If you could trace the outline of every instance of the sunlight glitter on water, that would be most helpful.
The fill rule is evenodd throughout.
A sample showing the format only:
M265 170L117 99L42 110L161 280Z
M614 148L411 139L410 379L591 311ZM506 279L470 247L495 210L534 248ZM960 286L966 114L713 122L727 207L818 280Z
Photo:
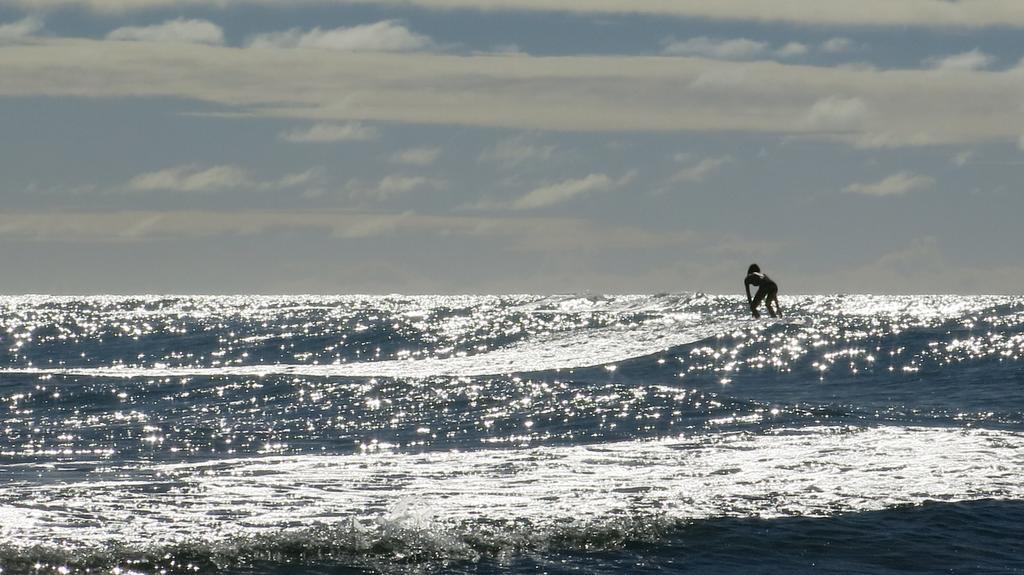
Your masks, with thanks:
M955 318L968 330L984 309L1011 303L1009 298L841 296L783 298L792 320L783 321L786 329L744 320L743 311L727 298L676 297L654 307L649 296L539 298L535 296L480 297L426 296L394 298L364 296L285 298L241 296L229 298L149 298L7 298L4 320L8 334L8 366L75 369L103 368L130 376L186 375L191 372L212 374L211 370L254 375L287 371L309 375L387 375L392 376L479 375L608 364L712 335L735 332L746 338L748 346L769 337L772 350L787 349L790 358L776 354L762 362L783 369L792 358L815 348L862 342L911 328L931 328ZM126 352L114 357L93 358L95 346L122 346Z
M583 446L406 455L380 452L356 456L239 459L157 466L128 481L119 478L132 466L96 467L88 480L39 485L8 485L0 489L0 501L32 500L32 509L0 503L4 540L25 545L51 537L72 546L101 546L113 540L140 545L167 544L189 540L197 531L218 540L348 518L356 523L401 522L408 516L420 517L423 529L446 531L482 522L491 525L528 524L540 532L566 528L567 517L577 529L642 512L677 520L719 516L810 516L876 509L925 501L1024 497L1020 476L1024 471L1024 436L1017 433L886 427L861 429L824 427L783 431L763 436L743 434Z
M18 547L63 540L71 549L101 549L117 539L134 555L149 549L178 560L161 545L177 545L215 557L245 549L370 548L382 542L470 560L478 549L534 548L553 536L589 544L593 535L717 517L827 516L923 502L1021 498L1024 388L1019 386L1024 348L1024 299L1009 297L784 296L785 319L751 320L741 297L678 294L651 296L402 296L6 298L0 306L1 426L0 542ZM57 552L49 573L63 565Z
M892 373L908 378L966 361L1014 361L1024 353L1024 336L1007 329L1021 303L1013 298L894 297L864 296L789 298L784 304L797 318L756 322L738 316L730 298L672 296L662 301L645 296L609 298L465 297L353 298L34 298L35 309L8 308L7 331L20 344L8 350L8 373L37 378L31 388L22 387L1 397L8 412L0 452L13 456L44 456L123 452L141 455L238 453L301 450L304 443L325 437L344 446L381 441L406 446L425 446L475 435L484 443L518 444L581 437L580 424L594 425L585 435L670 433L705 426L704 417L736 422L751 420L724 414L712 402L675 404L655 394L641 411L622 399L606 406L570 386L576 369L600 365L610 382L627 387L633 364L646 356L658 357L654 366L644 365L642 377L656 383L712 380L732 387L755 375L811 374L822 383ZM80 366L46 370L25 367L26 360L53 355ZM430 426L441 433L410 434L424 419L451 412L451 420ZM352 326L366 326L377 338L357 341ZM489 375L546 370L553 373L536 377ZM921 335L895 344L895 335L913 329ZM350 362L318 363L343 352ZM424 319L444 311L447 319L428 323ZM714 409L696 414L697 403ZM103 328L104 313L116 318ZM680 354L666 351L690 343Z

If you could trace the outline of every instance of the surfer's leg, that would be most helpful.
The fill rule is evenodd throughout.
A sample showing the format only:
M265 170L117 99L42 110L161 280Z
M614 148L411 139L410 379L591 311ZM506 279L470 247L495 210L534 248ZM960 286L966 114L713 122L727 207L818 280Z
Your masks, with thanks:
M765 304L771 317L775 318L781 315L781 311L779 307L777 295L778 292L777 287L768 294L765 300Z
M761 303L765 298L767 294L767 291L764 286L760 286L750 304L752 314L755 318L759 318L760 315L757 309Z

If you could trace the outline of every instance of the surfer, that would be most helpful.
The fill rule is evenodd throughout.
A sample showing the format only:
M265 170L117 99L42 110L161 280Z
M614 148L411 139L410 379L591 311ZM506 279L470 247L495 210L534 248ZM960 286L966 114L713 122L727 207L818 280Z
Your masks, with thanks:
M755 263L749 266L744 282L748 303L752 313L755 318L759 318L760 314L757 309L763 300L768 311L771 317L776 317L781 316L781 312L778 301L778 288L777 284L761 271L758 265ZM755 295L751 298L750 288L751 284L758 287Z

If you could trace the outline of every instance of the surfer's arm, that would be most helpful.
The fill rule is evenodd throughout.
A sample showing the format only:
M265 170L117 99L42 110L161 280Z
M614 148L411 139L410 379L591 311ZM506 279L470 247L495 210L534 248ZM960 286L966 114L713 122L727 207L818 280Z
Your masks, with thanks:
M753 316L754 317L759 319L760 315L756 308L752 297L750 291L750 286L753 282L750 274L744 279L744 284L749 306Z

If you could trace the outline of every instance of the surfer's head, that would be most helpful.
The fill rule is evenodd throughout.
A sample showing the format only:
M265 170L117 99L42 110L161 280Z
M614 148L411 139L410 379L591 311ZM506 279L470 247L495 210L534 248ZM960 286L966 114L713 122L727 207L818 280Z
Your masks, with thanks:
M747 273L748 275L754 273L758 273L761 271L758 265L759 264L754 263L749 266Z

